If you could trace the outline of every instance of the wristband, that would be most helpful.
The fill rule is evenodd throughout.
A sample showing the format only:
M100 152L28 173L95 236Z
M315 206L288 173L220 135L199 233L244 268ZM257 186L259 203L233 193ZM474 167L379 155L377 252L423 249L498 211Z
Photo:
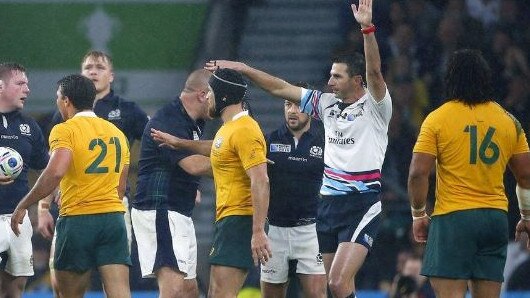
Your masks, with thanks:
M372 24L371 26L364 28L361 29L361 32L366 35L372 33L376 31L376 29L375 25Z
M42 201L40 202L39 203L39 208L42 209L48 209L50 208L50 204L51 203Z
M530 189L528 189L521 187L517 184L516 189L516 193L518 200L519 209L522 210L530 210Z
M421 216L415 216L413 215L412 217L413 221L424 218L426 218L430 219L430 218L426 213Z
M411 206L410 207L410 211L412 214L413 217L415 215L413 214L424 213L425 213L425 209L427 206L428 205L423 205L423 207L417 209Z

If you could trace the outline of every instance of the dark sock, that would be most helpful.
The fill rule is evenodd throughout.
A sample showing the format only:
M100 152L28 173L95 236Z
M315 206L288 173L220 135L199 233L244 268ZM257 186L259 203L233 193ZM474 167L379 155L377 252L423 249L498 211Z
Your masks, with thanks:
M353 292L348 296L344 298L356 298L355 293L356 292Z

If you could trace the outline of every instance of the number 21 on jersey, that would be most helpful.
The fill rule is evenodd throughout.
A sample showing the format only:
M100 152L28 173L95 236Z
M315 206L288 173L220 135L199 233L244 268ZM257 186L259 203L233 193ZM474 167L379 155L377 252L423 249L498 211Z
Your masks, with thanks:
M103 140L99 138L91 140L88 147L89 150L92 151L99 147L100 153L92 163L86 168L85 173L89 174L108 173L108 167L99 166L105 159L107 155L108 149L107 143ZM108 144L115 147L115 163L114 172L118 173L120 171L121 155L121 145L118 137L111 137Z
M483 139L478 141L477 125L467 125L464 130L465 133L469 133L470 139L470 156L469 160L470 164L477 164L477 157L485 164L490 165L494 163L498 160L500 154L498 145L492 140L496 130L494 127L489 127ZM480 141L480 144L477 143Z

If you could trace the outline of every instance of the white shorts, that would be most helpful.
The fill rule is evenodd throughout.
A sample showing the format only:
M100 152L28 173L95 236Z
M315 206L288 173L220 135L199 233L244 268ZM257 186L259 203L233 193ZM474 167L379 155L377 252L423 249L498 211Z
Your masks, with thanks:
M131 252L132 238L132 229L131 214L130 214L128 198L125 196L124 196L122 201L124 206L126 210L124 214L125 223L128 241L129 253Z
M0 264L5 263L5 272L13 276L34 276L33 265L33 255L31 238L33 234L33 231L31 223L27 213L26 213L22 225L20 225L20 230L21 234L17 237L10 228L11 214L6 214L0 215ZM1 259L7 256L7 261Z
M325 274L325 270L321 255L319 248L316 230L316 224L293 227L280 227L269 225L268 237L270 241L272 256L266 264L261 266L261 281L278 284L283 283L288 282L289 264L296 264L296 274L314 274L316 275Z
M162 267L168 267L173 268L185 274L185 279L192 279L196 278L197 255L197 246L194 226L191 218L174 211L150 210L140 210L133 208L131 212L132 224L136 238L138 249L138 253L142 275L143 278L151 278L155 277L155 272Z
M50 271L54 270L54 260L55 248L56 238L57 232L55 227L54 229L54 233L52 239L50 248L49 261L49 267Z

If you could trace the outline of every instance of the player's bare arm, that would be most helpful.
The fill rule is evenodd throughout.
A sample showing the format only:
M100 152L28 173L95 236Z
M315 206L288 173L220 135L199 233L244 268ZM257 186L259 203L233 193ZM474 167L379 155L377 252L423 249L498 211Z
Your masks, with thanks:
M129 169L129 165L127 164L125 164L121 171L119 183L118 188L118 196L120 200L123 200L124 197L126 192L126 187Z
M20 201L12 215L11 222L11 227L16 236L20 235L19 224L22 223L27 208L43 198L51 194L58 186L63 176L65 175L72 160L72 152L68 149L60 148L53 151L51 154L49 162L47 166L37 180L34 186L26 196Z
M180 149L188 150L194 153L205 156L210 156L211 147L214 142L211 140L192 140L182 139L167 133L151 128L151 135L155 141L160 143L160 146L167 146L175 150Z
M213 173L212 171L210 159L208 157L201 155L192 155L183 159L178 162L179 166L190 175L199 176L206 176L213 177Z
M386 84L385 84L381 69L381 59L377 42L373 31L369 33L363 33L364 41L364 51L366 63L366 72L367 88L377 102L382 100L386 93ZM351 5L352 11L357 22L360 24L361 28L366 30L375 25L372 22L372 4L373 0L360 0L358 7L354 4ZM364 32L369 32L369 30Z
M221 60L211 60L205 64L205 69L212 71L214 71L220 68L228 68L233 69L243 74L255 84L272 95L283 100L288 100L296 104L300 104L301 88L293 85L281 79L259 70L240 62Z
M509 166L517 181L517 186L516 191L521 218L516 227L515 236L516 240L520 239L522 233L526 233L529 237L530 235L530 167L527 166L530 164L530 152L513 155L509 162ZM527 248L530 249L530 237L528 238L527 244Z
M38 224L37 229L42 236L46 239L50 240L53 238L55 222L53 217L50 211L50 207L56 196L58 196L58 189L56 188L52 193L39 201L37 212L38 216Z
M268 210L269 200L269 181L267 173L267 167L266 162L252 167L246 171L251 181L251 195L254 212L253 217L253 221L251 245L253 259L256 266L260 263L266 263L272 255L272 253L268 239L265 230L265 223Z
M413 221L413 232L415 240L421 243L426 242L427 238L429 222L429 218L426 212L426 205L429 186L429 175L434 165L436 160L435 156L424 153L414 153L412 159L409 171L408 184L408 191Z

